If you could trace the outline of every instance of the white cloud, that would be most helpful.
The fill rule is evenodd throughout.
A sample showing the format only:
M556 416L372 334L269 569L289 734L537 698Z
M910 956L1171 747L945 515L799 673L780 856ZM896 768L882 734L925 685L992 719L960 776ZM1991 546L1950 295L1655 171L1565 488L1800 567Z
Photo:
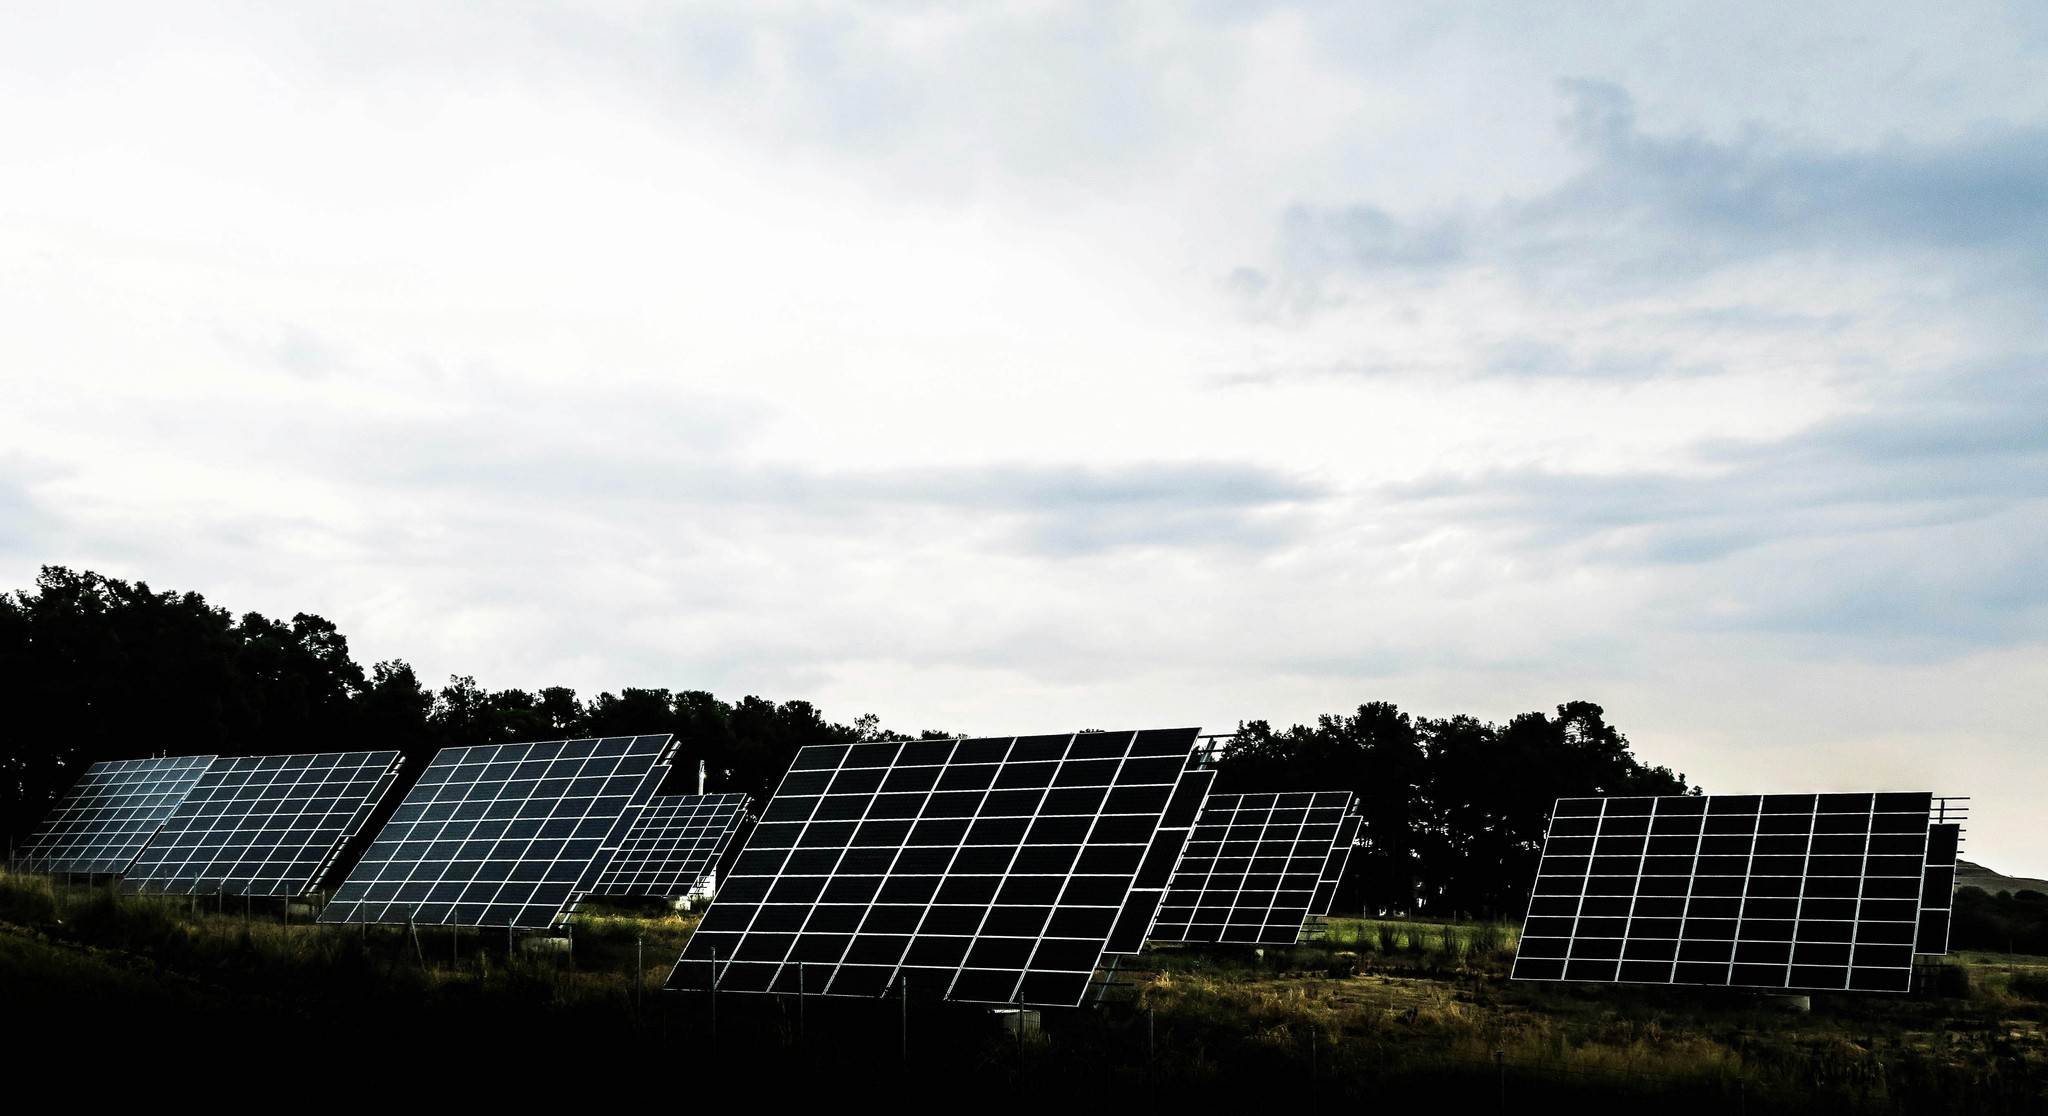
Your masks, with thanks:
M0 49L0 283L0 574L25 587L46 561L198 591L232 609L330 616L365 660L398 657L497 687L648 685L809 698L840 719L873 709L894 727L1002 731L1308 718L1376 699L1497 719L1579 696L1602 702L1648 756L1730 790L1813 784L1853 758L1874 777L1990 796L1972 831L2001 869L2048 874L2047 830L1986 787L2048 776L2027 748L2041 686L2039 299L2042 26L1996 8L1734 6L1578 15L1490 6L1018 7L539 5L518 7L51 7L14 19Z

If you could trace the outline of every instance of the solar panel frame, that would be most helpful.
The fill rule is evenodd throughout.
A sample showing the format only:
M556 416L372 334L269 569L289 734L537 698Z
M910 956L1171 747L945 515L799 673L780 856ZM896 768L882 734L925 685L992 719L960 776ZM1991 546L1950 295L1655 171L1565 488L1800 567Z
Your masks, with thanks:
M318 917L322 923L404 923L545 929L559 923L594 883L665 776L675 749L668 734L566 740L442 749L407 794Z
M127 892L212 895L295 896L306 894L318 884L346 842L356 835L398 779L403 756L394 750L223 757L215 759L128 870L121 884Z
M1931 794L1882 792L1851 794L1680 796L1561 799L1556 803L1512 976L1516 979L1711 985L1812 990L1909 991L1924 872Z
M657 795L650 799L629 833L592 888L592 895L653 896L678 899L688 895L718 864L744 822L752 799L744 793Z
M879 997L906 980L911 988L970 1003L1079 1004L1104 954L1139 948L1213 773L1198 768L1192 751L1198 729L1144 731L817 746L801 750L670 974L667 987Z
M1337 852L1349 819L1352 834L1357 830L1350 791L1210 795L1168 886L1151 938L1156 941L1277 945L1294 944L1308 918L1326 911L1334 880L1325 889L1325 879L1344 862Z
M96 762L87 769L44 818L37 831L17 853L16 864L31 872L82 874L118 874L125 871L197 783L215 755L191 755Z

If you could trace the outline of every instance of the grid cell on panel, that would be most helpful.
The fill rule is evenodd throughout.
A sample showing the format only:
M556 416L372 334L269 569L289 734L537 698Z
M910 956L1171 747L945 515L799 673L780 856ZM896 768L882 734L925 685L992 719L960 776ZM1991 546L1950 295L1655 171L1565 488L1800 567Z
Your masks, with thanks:
M799 752L673 970L670 988L815 993L873 997L900 987L979 1002L1079 1003L1104 951L1132 924L1142 940L1212 773L1190 768L1196 729L812 746Z
M383 751L230 757L215 759L150 844L139 855L121 883L124 891L153 893L298 896L315 887L341 850L360 830L398 778L400 753Z
M1350 791L1211 795L1194 825L1150 936L1158 941L1292 944L1308 917L1326 912L1358 822L1349 812Z
M673 748L667 734L444 749L439 752L320 914L321 923L382 922L544 928L555 923L570 903L590 892L664 776Z
M749 797L745 794L657 795L647 803L618 852L613 856L592 890L593 894L654 896L676 899L686 896L715 868L745 819Z
M1930 796L1923 794L1836 794L1560 799L1543 850L1514 973L1516 979L1649 982L1822 989L1901 990L1910 983L1910 953L1901 949L1915 928Z
M40 827L16 856L28 871L55 873L111 874L124 872L197 783L215 756L200 755L99 762L88 768L45 817Z

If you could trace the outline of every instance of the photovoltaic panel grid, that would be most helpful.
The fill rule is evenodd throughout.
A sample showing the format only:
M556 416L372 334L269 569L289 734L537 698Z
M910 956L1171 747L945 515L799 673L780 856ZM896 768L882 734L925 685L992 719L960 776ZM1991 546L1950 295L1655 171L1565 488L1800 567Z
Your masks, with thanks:
M1960 825L1937 822L1930 827L1922 890L1915 953L1925 955L1943 955L1947 953L1961 831Z
M903 980L913 992L986 1003L1079 1004L1104 953L1139 951L1213 775L1192 758L1196 729L816 746L802 749L669 978L668 987L881 997Z
M1151 935L1157 941L1293 944L1310 915L1327 912L1327 899L1317 893L1332 865L1340 872L1343 860L1338 847L1353 795L1347 791L1211 795L1204 806L1170 884ZM1319 897L1326 899L1321 912L1315 910Z
M215 756L200 755L99 762L91 766L48 814L41 827L17 856L25 870L52 873L123 873L196 783Z
M438 753L320 915L322 923L389 923L546 928L562 916L567 905L589 891L665 774L672 750L668 734L445 749Z
M1338 834L1318 883L1311 915L1317 917L1328 916L1363 820L1357 815L1348 813L1339 826Z
M656 795L641 812L635 825L598 880L592 894L653 896L680 898L689 894L716 865L745 819L749 796L742 794Z
M289 896L303 895L314 887L345 843L359 832L399 776L400 752L391 750L217 758L211 763L156 836L130 866L121 884L125 892Z
M1517 979L1703 984L1820 990L1908 991L1928 862L1930 793L1856 794L1562 799L1557 803L1513 972Z

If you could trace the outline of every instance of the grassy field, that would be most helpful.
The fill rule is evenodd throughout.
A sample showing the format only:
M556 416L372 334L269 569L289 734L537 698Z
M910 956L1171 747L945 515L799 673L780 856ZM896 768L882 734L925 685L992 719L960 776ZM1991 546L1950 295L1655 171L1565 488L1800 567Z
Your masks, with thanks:
M123 1068L85 1079L100 1096L197 1080L209 1089L276 1089L296 1103L365 1092L465 1104L744 1098L842 1098L879 1089L908 1090L1000 1110L1070 1104L1261 1111L1311 1104L1422 1103L1475 1111L1559 1099L1652 1100L1668 1112L2048 1112L2048 958L1968 954L1945 960L1913 996L1815 995L1806 1014L1736 991L1508 982L1516 932L1501 925L1333 919L1324 938L1283 949L1157 947L1118 966L1091 1006L1043 1011L1043 1032L1019 1040L986 1011L963 1005L666 993L660 987L694 920L659 908L588 909L577 917L570 949L531 949L493 931L312 926L310 907L255 903L136 896L36 877L0 875L0 1051L13 1066L68 1078L97 1066Z

